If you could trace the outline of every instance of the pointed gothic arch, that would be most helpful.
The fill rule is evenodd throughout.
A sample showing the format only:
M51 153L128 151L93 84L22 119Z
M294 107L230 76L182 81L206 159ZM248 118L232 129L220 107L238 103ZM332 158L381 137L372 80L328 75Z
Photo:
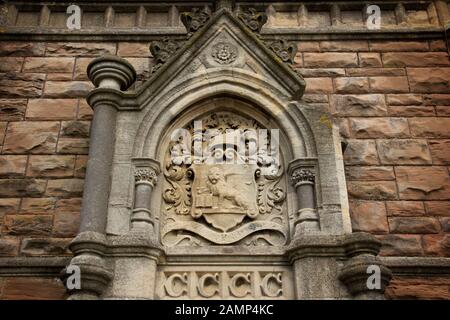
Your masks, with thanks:
M220 9L211 18L203 13L199 22L202 27L191 30L190 21L197 19L195 10L185 20L189 38L182 44L167 40L154 43L152 48L157 64L150 79L135 91L123 92L135 81L135 72L127 62L116 57L105 57L94 60L87 70L96 87L87 98L94 111L90 153L83 205L81 229L71 248L75 254L71 264L80 266L86 276L85 287L72 297L86 297L166 299L246 298L259 299L343 298L381 295L382 289L368 294L361 279L367 265L376 264L383 268L384 285L389 281L389 273L376 257L380 244L367 234L351 234L341 148L337 130L328 111L301 101L306 82L286 63L292 61L295 50L292 44L281 40L263 44L254 23L264 23L254 12L236 16L226 9ZM190 122L207 117L217 113L226 118L224 129L234 128L250 121L254 126L242 125L245 130L274 126L281 131L283 165L273 173L261 174L263 163L249 161L229 167L216 163L209 167L203 162L186 165L177 163L177 169L165 162L171 131L178 127L186 128ZM182 237L166 241L164 237L172 233L182 233ZM312 277L320 267L326 276Z

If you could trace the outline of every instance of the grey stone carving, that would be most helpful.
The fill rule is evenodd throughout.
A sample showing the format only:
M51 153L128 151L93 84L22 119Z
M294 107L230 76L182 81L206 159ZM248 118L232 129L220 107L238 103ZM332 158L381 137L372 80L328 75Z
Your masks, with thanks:
M314 184L315 177L314 173L310 170L306 169L298 169L294 171L291 176L291 179L294 185L296 185L301 182L307 182L305 181L313 182Z
M233 45L229 43L225 42L220 42L212 47L212 52L211 54L215 61L222 65L225 65L230 64L236 60L238 53L238 52L237 48Z
M161 287L160 296L168 299L187 298L191 299L228 298L234 299L238 298L243 299L255 298L260 299L277 299L289 297L291 293L287 287L286 281L290 281L285 277L285 272L280 270L268 271L246 271L244 267L241 272L237 271L226 271L218 272L214 271L192 272L171 272L163 273L162 278L163 283Z
M264 25L267 21L267 19L268 19L266 14L262 12L258 12L255 8L250 8L246 11L238 13L238 18L243 21L246 26L254 32L259 33Z
M136 182L136 183L147 182L151 184L153 186L156 184L157 180L157 175L155 170L153 169L137 169L134 174L134 175Z
M194 8L191 12L185 12L181 13L180 17L183 24L186 28L188 35L190 35L194 33L202 27L210 18L210 17L209 13L204 10L202 10L198 8Z
M167 60L173 56L175 52L179 49L183 42L178 41L176 42L171 40L167 38L162 39L164 40L158 41L153 41L150 46L150 50L152 54L156 61L156 64L152 67L151 73L156 72Z
M297 51L297 44L294 42L287 41L282 39L277 39L279 40L268 42L266 42L266 44L272 51L276 53L279 58L284 62L291 64L293 64Z
M163 243L166 236L173 238L174 231L178 231L177 238L164 242L168 245L180 244L180 237L186 236L182 231L186 232L195 238L214 244L227 244L236 243L244 239L249 244L260 244L279 245L286 241L286 222L283 212L283 204L285 193L282 182L283 170L263 149L257 151L265 153L252 155L249 149L254 137L251 133L261 128L255 121L228 112L220 112L202 118L203 128L199 130L191 125L189 129L193 137L193 141L173 144L170 148L166 162L164 175L168 185L163 192L168 218L163 228ZM193 159L191 153L185 153L191 146L196 147L196 140L202 149L202 156ZM242 140L233 136L233 143L229 144L229 130L234 130ZM235 152L239 146L246 146L246 153ZM270 174L261 174L261 169L266 169L274 167ZM198 134L205 134L208 128L212 133L206 138L199 137ZM227 141L227 147L223 148L223 141ZM235 163L236 160L241 160L240 164Z

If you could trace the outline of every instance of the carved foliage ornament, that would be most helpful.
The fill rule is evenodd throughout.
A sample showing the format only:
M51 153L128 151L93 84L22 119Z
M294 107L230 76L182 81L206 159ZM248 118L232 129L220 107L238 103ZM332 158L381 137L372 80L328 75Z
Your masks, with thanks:
M238 18L244 22L244 24L254 32L259 33L261 29L267 21L267 16L265 13L259 12L255 9L254 8L250 8L246 11L238 13Z
M292 173L291 177L292 183L295 185L301 182L310 182L314 183L315 179L315 175L314 174L311 170L307 169L297 169Z
M204 10L200 10L199 8L195 8L190 12L183 12L180 17L183 24L186 28L188 35L191 35L201 28L210 18L210 17L209 13Z
M297 45L295 42L291 42L281 39L278 40L266 43L266 44L272 51L276 53L279 58L284 62L288 63L293 64L297 51Z
M229 244L242 242L248 245L280 245L286 242L287 226L283 204L286 195L284 185L282 181L283 171L277 156L272 155L265 147L253 149L257 130L261 129L256 122L231 113L219 112L202 118L200 128L194 123L186 128L186 134L171 145L165 161L164 175L167 185L163 192L163 198L165 202L165 221L162 228L162 238L165 245ZM269 145L272 152L272 130L270 136L261 134L260 141L264 146ZM200 151L200 156L192 157L192 151ZM256 155L250 151L255 149Z
M171 58L178 49L182 46L183 42L176 42L171 40L165 37L162 41L153 41L150 46L150 50L153 56L156 59L156 63L151 72L153 73L159 69L165 62Z
M155 185L157 181L157 175L154 169L137 169L134 174L135 179L136 183L143 182L147 182L153 185Z

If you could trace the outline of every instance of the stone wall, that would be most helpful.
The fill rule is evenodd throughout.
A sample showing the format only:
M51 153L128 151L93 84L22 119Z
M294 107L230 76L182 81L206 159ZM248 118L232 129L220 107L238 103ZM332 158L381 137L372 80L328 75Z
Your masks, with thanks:
M295 65L306 81L307 85L304 101L310 104L326 104L335 118L346 146L344 154L353 230L374 233L383 243L382 256L450 257L450 60L444 39L425 39L299 41ZM101 42L2 41L0 48L0 257L69 256L67 245L77 232L85 168L89 144L89 128L92 113L84 98L93 87L86 77L86 65L95 57L105 54L115 54L126 58L138 71L138 84L147 78L153 61L149 49L150 41L132 42L107 41ZM0 277L0 299L31 298L63 298L64 294L62 286L55 277ZM403 277L395 277L386 293L389 298L449 298L449 277Z

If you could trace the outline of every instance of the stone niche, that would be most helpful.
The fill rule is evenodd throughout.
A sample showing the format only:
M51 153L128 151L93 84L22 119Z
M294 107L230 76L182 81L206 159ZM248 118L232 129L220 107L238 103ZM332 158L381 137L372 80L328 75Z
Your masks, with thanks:
M390 278L390 271L376 258L381 244L367 233L351 233L340 140L331 115L326 110L301 102L306 82L291 67L296 45L283 40L263 42L258 34L267 17L255 11L233 13L225 7L212 14L198 10L182 14L181 19L189 32L185 41L162 40L153 42L151 49L157 63L151 72L151 78L134 91L126 91L135 81L136 73L128 62L115 56L106 56L94 60L88 67L88 74L96 87L87 98L94 111L80 232L70 246L74 254L71 264L81 269L83 288L70 290L70 299L319 299L382 298L384 289ZM372 290L366 286L369 266L380 271L380 286Z

